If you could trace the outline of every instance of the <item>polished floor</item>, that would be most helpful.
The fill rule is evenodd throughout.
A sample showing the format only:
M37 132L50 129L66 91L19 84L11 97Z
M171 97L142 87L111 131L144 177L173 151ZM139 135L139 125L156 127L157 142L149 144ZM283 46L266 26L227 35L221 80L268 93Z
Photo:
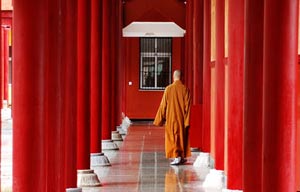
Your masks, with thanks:
M166 159L164 155L164 127L153 127L150 122L144 123L134 124L129 127L127 134L122 142L116 142L119 146L119 150L103 151L110 161L111 166L105 167L92 167L100 180L102 185L99 187L83 188L83 192L127 192L136 191L154 192L158 191L173 192L191 191L204 192L221 192L221 190L211 189L205 189L201 186L208 171L192 166L199 153L193 153L185 165L175 166L170 166L170 160ZM11 191L12 185L12 135L12 122L8 115L7 118L2 119L2 147L1 170L1 192L7 192Z

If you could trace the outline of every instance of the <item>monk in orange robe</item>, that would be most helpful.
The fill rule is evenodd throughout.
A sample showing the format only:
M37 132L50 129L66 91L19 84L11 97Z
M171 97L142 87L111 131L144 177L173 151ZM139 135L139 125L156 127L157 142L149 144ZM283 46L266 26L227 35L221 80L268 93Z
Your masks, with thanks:
M188 139L188 134L190 114L190 108L191 98L190 93L187 87L180 81L181 74L180 70L175 70L173 76L174 81L171 85L167 86L165 90L158 110L153 124L157 126L161 126L165 123L165 150L166 158L175 158L171 164L172 165L176 165L183 164L187 160L184 158L191 156L191 154Z

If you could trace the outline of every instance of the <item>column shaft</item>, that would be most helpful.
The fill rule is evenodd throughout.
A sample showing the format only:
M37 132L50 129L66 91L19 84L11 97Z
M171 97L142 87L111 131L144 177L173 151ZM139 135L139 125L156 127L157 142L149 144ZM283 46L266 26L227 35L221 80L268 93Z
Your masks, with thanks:
M3 100L9 101L8 100L8 93L9 75L9 43L8 45L9 32L10 28L8 28L5 26L3 26L2 29L2 55L3 53L2 57L3 75ZM1 105L2 107L2 102L4 101L1 101Z
M77 83L73 83L77 78L77 34L74 32L77 31L77 0L66 0L67 6L66 4L65 27L65 34L66 34L64 58L65 64L65 96L64 111L65 119L64 123L65 131L65 178L65 188L73 188L77 186L77 163L76 159L77 155L77 150L76 146L77 142L77 132L73 130L75 130L77 126L76 118L77 114Z
M228 174L227 187L230 189L242 189L242 165L243 134L243 89L244 67L244 0L229 0L228 21L228 31L229 37L228 58L229 76L228 113L228 165L227 176Z
M211 124L210 126L211 100L211 55L210 57L211 51L211 0L204 0L204 36L203 41L204 45L203 56L203 100L202 115L203 113L202 122L202 148L203 152L210 152L210 138L211 138L210 134Z
M100 54L102 51L102 24L102 3L98 0L92 0L91 5L91 15L92 13L91 20L91 153L101 153L101 119L102 121L101 113L101 109L102 105L101 100L101 93L102 95L101 84L102 75L101 66L101 61L102 55Z
M45 183L46 167L45 163L46 157L45 145L46 140L45 121L45 81L46 73L45 75L46 53L46 45L47 33L45 25L47 24L47 13L45 10L47 2L43 1L30 0L28 1L14 1L14 8L13 15L14 21L13 46L14 62L13 69L14 73L13 80L13 101L14 105L13 109L14 119L13 144L13 191L19 191L28 192L34 189L37 191L46 191L46 181ZM29 176L30 175L34 176L34 179Z
M261 192L262 188L262 99L263 95L262 90L263 82L262 84L263 74L263 28L264 22L262 18L264 17L264 2L259 0L245 0L246 7L245 11L245 54L244 85L244 121L243 144L243 188L244 192L252 192L254 191Z
M225 74L224 55L225 51L224 40L224 25L225 21L224 17L225 13L225 4L224 0L216 0L216 62L215 67L216 65L216 104L215 117L216 121L215 124L216 128L215 133L215 143L216 141L215 148L216 146L215 163L216 169L223 170L224 168L224 133L225 129L224 124L224 110L225 106L224 102L225 92L224 94L225 84Z
M78 74L77 79L78 83L77 88L77 134L77 169L90 169L90 0L78 0L78 26L77 40L78 45L77 49L78 65Z
M291 192L296 191L295 170L296 117L296 78L298 27L298 1L289 0L283 1L265 0L264 25L264 56L263 79L263 192L272 191L284 191Z
M111 105L110 105L112 100L111 89L115 89L110 85L112 85L111 78L111 65L112 65L110 57L111 51L111 46L110 41L111 35L110 24L110 10L111 4L110 6L111 1L109 0L103 0L103 7L102 34L102 138L103 140L107 140L111 139Z
M193 2L193 17L191 18L193 21L193 44L192 48L193 54L193 104L195 105L202 104L203 102L203 94L202 96L203 90L203 15L204 17L203 10L203 1L195 0Z

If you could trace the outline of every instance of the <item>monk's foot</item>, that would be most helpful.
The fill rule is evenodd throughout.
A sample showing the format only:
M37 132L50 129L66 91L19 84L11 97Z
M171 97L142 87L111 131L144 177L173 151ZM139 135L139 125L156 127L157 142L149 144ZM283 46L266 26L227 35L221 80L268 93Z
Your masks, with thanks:
M170 164L171 165L177 165L181 164L182 158L180 157L178 157L174 159Z

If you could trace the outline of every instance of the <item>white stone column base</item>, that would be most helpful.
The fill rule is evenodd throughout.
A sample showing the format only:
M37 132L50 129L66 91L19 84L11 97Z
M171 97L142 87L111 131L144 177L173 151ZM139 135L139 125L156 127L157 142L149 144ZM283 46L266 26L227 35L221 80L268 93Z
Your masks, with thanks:
M209 153L200 152L200 153L197 158L193 164L194 167L210 167L210 157Z
M90 160L91 167L104 166L111 166L111 165L108 158L103 154L105 153L91 153Z
M77 170L77 187L94 187L101 186L100 180L99 180L97 175L94 172L94 170Z
M102 150L119 150L119 149L118 145L111 140L102 140Z
M225 180L225 176L224 171L219 170L211 169L209 173L206 177L205 181L203 183L203 187L205 188L222 190L222 189L226 188Z
M68 188L67 187L66 192L82 192L82 188Z
M123 139L120 133L118 132L120 131L112 131L112 140L115 141L123 141Z
M226 189L222 189L222 192L244 192L241 190L234 190Z
M121 135L126 135L127 133L127 129L123 129L123 127L121 126L117 126L117 132L118 130Z

